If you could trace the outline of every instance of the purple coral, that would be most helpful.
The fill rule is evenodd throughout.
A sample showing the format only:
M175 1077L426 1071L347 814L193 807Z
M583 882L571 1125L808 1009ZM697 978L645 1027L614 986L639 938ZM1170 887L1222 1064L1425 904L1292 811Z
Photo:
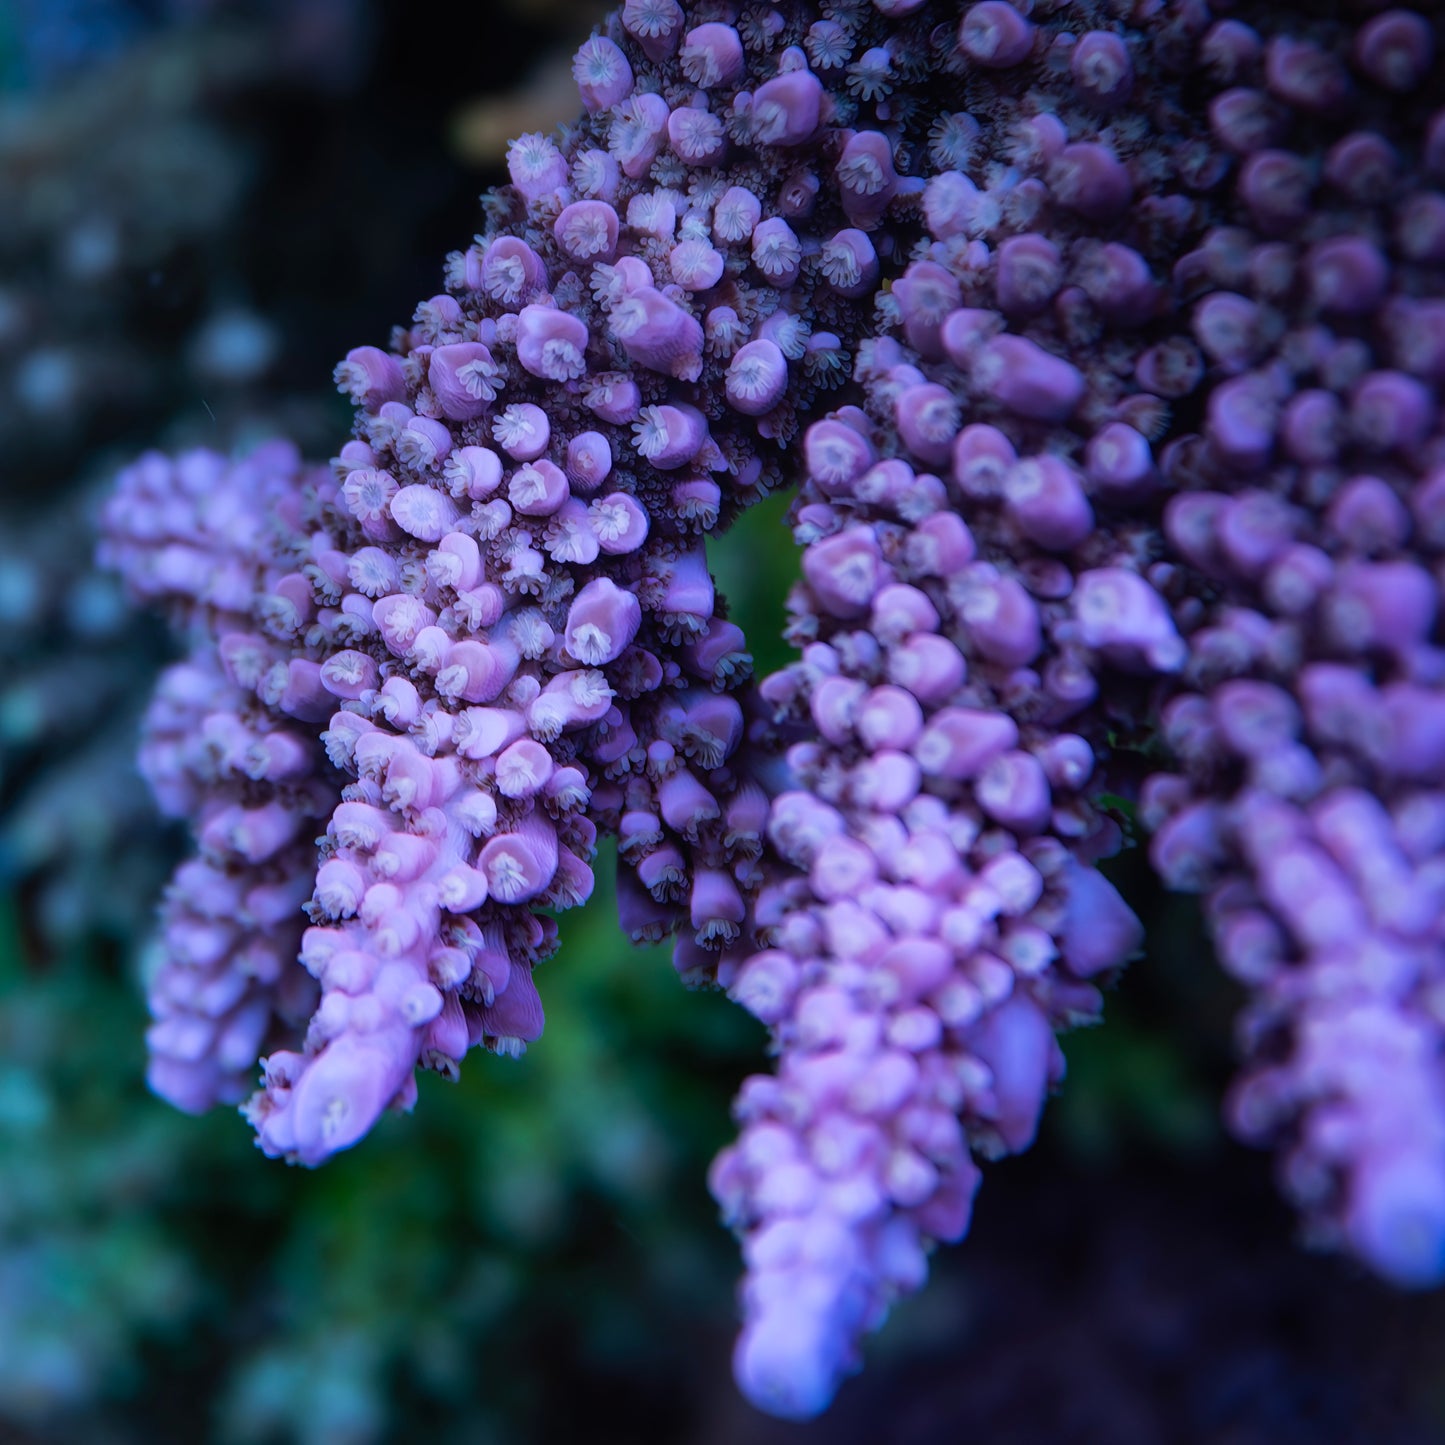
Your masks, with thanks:
M152 1043L156 1086L190 1108L234 1093L243 1053L272 1049L249 1114L267 1151L316 1164L412 1097L415 1065L451 1072L471 1044L514 1052L542 1030L532 971L554 942L547 908L585 901L597 831L619 837L621 922L634 939L677 936L678 973L719 984L773 1030L778 1072L748 1080L711 1183L748 1259L736 1372L754 1402L790 1417L821 1411L896 1297L923 1283L928 1247L966 1232L981 1155L1026 1148L1062 1063L1053 1031L1099 1012L1098 987L1141 941L1133 913L1093 865L1123 841L1100 797L1135 793L1165 881L1205 889L1222 962L1254 991L1231 1119L1247 1137L1286 1137L1285 1182L1317 1232L1407 1285L1445 1276L1445 1085L1438 1059L1445 753L1437 578L1445 504L1437 393L1445 372L1439 267L1445 256L1445 121L1428 109L1435 25L1406 9L1294 31L1287 7L1217 20L1204 0L1140 7L893 2L749 10L735 26L664 0L631 0L574 63L585 115L562 144L534 134L515 141L494 229L447 263L448 292L423 304L390 353L358 347L336 372L359 414L331 474L300 475L294 459L146 461L121 485L105 553L143 596L174 602L202 640L154 711L144 756L163 804L194 819L203 857L172 893ZM751 690L744 642L714 592L702 539L794 474L802 577L790 605L798 661ZM310 896L299 967L251 964L253 938ZM1143 784L1115 745L1156 727L1170 766ZM276 523L262 531L243 489L258 473ZM301 840L329 816L318 859ZM320 987L310 1027L287 1036Z
M179 868L163 906L159 967L151 980L150 1081L153 1089L180 1107L196 1111L244 1097L262 1048L291 1035L315 1005L315 984L297 964L302 905L310 894L314 830L339 800L313 725L324 715L316 663L281 644L297 635L297 602L306 609L310 583L299 589L274 561L273 546L303 487L317 483L290 448L272 443L234 467L207 453L191 453L175 461L149 454L123 473L105 514L101 560L121 571L134 595L172 610L180 624L205 636L189 660L167 669L148 712L139 765L164 811L192 822L200 856ZM249 630L263 613L270 635Z
M783 1414L821 1409L892 1298L922 1282L926 1243L963 1232L976 1173L967 1151L1027 1144L1051 1074L1049 1028L1091 1008L1083 981L1118 963L1139 940L1132 915L1088 864L1109 835L1088 800L1112 773L1101 723L1152 712L1147 676L1165 678L1164 734L1187 774L1154 778L1143 796L1160 868L1178 886L1217 881L1210 909L1227 963L1261 993L1244 1026L1263 1063L1242 1081L1231 1117L1250 1138L1294 1129L1285 1182L1323 1240L1340 1240L1398 1283L1436 1283L1445 1272L1445 1161L1438 1023L1428 1002L1439 965L1436 803L1435 580L1411 535L1410 496L1436 467L1434 371L1327 331L1439 286L1426 273L1400 275L1358 225L1281 200L1328 137L1298 142L1278 101L1318 112L1346 93L1324 50L1261 40L1277 99L1226 90L1210 108L1218 142L1243 160L1237 204L1268 230L1255 241L1239 226L1222 164L1198 201L1151 193L1128 230L1096 243L1151 174L1167 174L1161 135L1124 160L1091 135L1086 108L1122 102L1146 56L1164 80L1217 41L1202 5L1130 35L1031 25L1008 5L977 4L965 12L958 44L985 71L1024 65L1046 43L1070 56L1045 137L992 198L956 171L928 181L924 213L933 237L890 289L901 339L864 342L856 371L869 411L814 424L796 522L806 585L792 609L803 660L761 688L786 726L793 785L774 802L769 838L789 869L759 897L760 951L738 971L732 995L774 1028L779 1077L749 1081L738 1104L743 1133L713 1174L723 1211L744 1231L749 1270L737 1374L752 1399ZM1421 209L1402 158L1381 136L1357 133L1332 146L1324 170L1346 203ZM1299 377L1318 423L1296 408L1291 447L1311 454L1271 473L1277 426ZM1170 403L1201 390L1203 436L1180 431L1155 453ZM1172 289L1203 353L1202 365L1159 325ZM1017 890L1014 910L972 906L997 869ZM890 962L906 948L935 972L900 991ZM1275 178L1250 161L1283 142ZM1392 13L1375 28L1404 33L1420 18ZM1405 846L1396 817L1407 803L1416 829ZM1159 481L1177 494L1159 524ZM1051 233L1029 230L1054 199ZM1280 244L1310 221L1298 254Z
M1230 1121L1246 1139L1285 1141L1281 1178L1318 1241L1348 1247L1390 1280L1420 1286L1445 1279L1445 1079L1439 1067L1442 721L1438 650L1440 533L1432 525L1441 454L1437 387L1442 375L1414 347L1417 299L1441 285L1429 245L1385 241L1392 217L1417 216L1431 201L1426 78L1433 56L1433 28L1417 13L1395 9L1336 35L1331 55L1276 35L1263 42L1277 151L1253 143L1234 187L1240 214L1227 234L1216 228L1178 266L1212 289L1195 310L1195 332L1218 380L1163 526L1180 564L1174 613L1188 617L1189 662L1166 700L1161 722L1180 772L1151 778L1144 796L1156 867L1175 886L1203 889L1222 964L1253 991L1240 1031L1250 1062L1230 1101ZM1316 112L1351 85L1335 54L1349 55L1365 93L1322 131ZM1332 190L1285 204L1276 198L1321 173ZM1378 90L1409 115L1387 120ZM1359 217L1381 223L1374 239Z

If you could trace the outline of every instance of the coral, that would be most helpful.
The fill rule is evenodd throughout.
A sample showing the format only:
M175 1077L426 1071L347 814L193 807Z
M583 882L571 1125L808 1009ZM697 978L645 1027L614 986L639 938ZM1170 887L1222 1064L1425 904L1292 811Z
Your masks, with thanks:
M533 971L555 942L551 913L587 900L598 831L618 836L620 921L634 940L678 934L673 963L689 982L715 982L771 1029L777 1074L748 1080L711 1183L748 1261L735 1373L755 1404L793 1418L822 1410L895 1299L923 1283L929 1248L966 1232L981 1156L1026 1148L1063 1063L1053 1031L1097 1016L1104 983L1140 944L1139 921L1094 866L1124 841L1113 806L1134 799L1167 883L1210 889L1208 911L1225 965L1255 991L1242 1031L1251 1060L1230 1115L1247 1137L1287 1136L1285 1182L1317 1232L1404 1285L1445 1277L1445 1101L1439 1063L1442 717L1439 636L1441 287L1445 113L1430 114L1436 25L1415 11L1217 19L1203 0L1144 7L902 1L746 9L629 0L573 62L584 115L559 137L517 137L485 233L447 260L446 283L382 349L359 346L336 369L358 423L327 474L288 457L149 459L121 481L104 552L140 595L170 599L197 637L149 721L145 758L163 804L191 817L204 855L167 904L170 963L157 977L153 1081L187 1108L235 1095L243 1055L268 1046L263 1088L245 1107L266 1152L312 1165L359 1141L387 1106L411 1107L416 1065L452 1075L471 1044L515 1054L542 1031ZM789 609L799 660L752 688L743 639L713 589L703 540L791 477L802 575ZM258 933L310 894L299 959L250 964ZM317 984L320 998L303 1038L286 1038ZM318 856L299 839L329 813Z
M316 663L284 657L266 638L240 631L253 597L272 602L271 617L287 604L269 552L301 490L319 479L303 473L292 449L272 443L233 468L207 453L189 453L174 464L154 453L127 470L105 510L102 561L123 573L134 595L170 609L181 628L216 639L164 672L145 721L140 768L165 813L192 820L200 854L177 872L168 893L161 929L162 965L151 978L150 1084L182 1109L198 1110L242 1097L262 1044L315 1007L314 985L294 960L301 940L300 909L311 893L311 836L339 801L319 740L277 720L264 705L315 723Z
M1142 797L1156 866L1172 886L1202 890L1221 964L1251 991L1239 1030L1248 1065L1229 1102L1230 1122L1244 1139L1285 1142L1280 1177L1317 1243L1349 1249L1386 1278L1409 1287L1445 1279L1445 1079L1438 1064L1444 1005L1440 917L1445 895L1445 712L1439 618L1445 523L1445 440L1438 414L1445 348L1442 112L1432 114L1435 28L1421 13L1396 9L1307 40L1230 24L1228 44L1245 50L1268 125L1243 135L1216 106L1214 130L1237 156L1229 228L1216 227L1175 267L1191 332L1212 379L1198 436L1179 442L1164 521L1175 615L1187 623L1190 658L1161 708L1161 732L1179 770L1151 778Z
M804 660L762 690L811 735L788 754L798 791L775 800L769 835L801 877L759 900L774 947L744 965L732 994L774 1027L780 1077L750 1081L739 1100L743 1138L719 1160L713 1188L745 1234L750 1268L737 1371L752 1396L787 1414L812 1414L828 1399L861 1331L924 1275L922 1245L963 1231L975 1173L966 1151L1027 1144L1051 1071L1038 1015L1068 1015L1068 981L1117 963L1133 941L1128 912L1094 875L1070 869L1055 899L1033 878L1017 909L971 902L1017 845L1032 863L1091 842L1087 790L1133 791L1103 743L1153 722L1180 769L1149 778L1140 800L1165 882L1210 891L1208 912L1223 963L1255 992L1240 1027L1251 1062L1231 1101L1230 1119L1244 1138L1286 1142L1282 1175L1316 1242L1347 1248L1398 1285L1432 1285L1445 1276L1445 1161L1439 1045L1441 777L1438 646L1438 288L1431 24L1403 10L1297 41L1283 12L1254 30L1186 5L1139 33L1038 34L1009 5L976 4L963 18L959 47L987 71L1065 56L1028 94L1041 113L1018 123L1028 150L992 195L958 172L930 179L922 204L933 242L893 285L884 321L908 346L869 343L854 371L871 407L810 428L795 532L805 551L793 626ZM1224 56L1232 87L1205 98L1213 152L1191 156L1183 194L1158 185L1182 159L1162 134L1069 143L1090 110L1115 110L1146 71L1160 101L1172 72L1194 87ZM1099 950L1088 960L1069 956L1069 914L1084 906ZM935 937L952 946L954 973L909 974ZM1049 757L1066 744L1077 783L1050 776ZM948 493L913 468L951 464ZM1129 701L1130 674L1166 679ZM953 1013L959 977L974 985L962 1016ZM961 701L982 709L942 733Z
M624 925L634 938L657 937L688 921L676 962L691 977L715 973L719 946L739 940L760 849L765 795L735 755L745 718L727 692L746 679L739 634L721 619L699 540L776 482L794 416L839 379L838 367L789 367L812 354L843 351L863 316L838 304L822 274L802 269L799 242L783 217L761 218L761 171L746 146L715 175L723 143L681 123L705 112L634 88L634 66L615 41L599 35L582 46L574 68L589 117L563 151L542 135L521 136L508 152L514 195L528 209L448 264L451 292L423 302L394 354L358 347L337 369L337 382L359 406L358 435L262 559L255 594L216 601L208 619L227 678L288 727L332 716L324 737L331 764L348 776L329 830L301 957L324 991L303 1052L271 1051L265 1088L248 1107L267 1150L313 1163L357 1140L389 1102L407 1103L417 1062L451 1072L473 1042L515 1052L542 1029L531 969L549 949L554 927L535 908L572 906L592 891L587 862L598 825L622 836ZM742 43L722 24L679 32L680 12L645 7L621 20L693 77L715 106L784 148L811 144L821 131L821 90L804 66L744 93ZM144 595L152 574L206 570L174 547L227 548L226 522L186 516L184 467L170 477L128 477L110 519L110 559ZM653 181L665 137L679 160L708 174L696 198ZM783 196L796 220L812 208L813 190ZM693 291L715 301L699 321L688 303ZM759 332L745 347L722 339L730 331Z

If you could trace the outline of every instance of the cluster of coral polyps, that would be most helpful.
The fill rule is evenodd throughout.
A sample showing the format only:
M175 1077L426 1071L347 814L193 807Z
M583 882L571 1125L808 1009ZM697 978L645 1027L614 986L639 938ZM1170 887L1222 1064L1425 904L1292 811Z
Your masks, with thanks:
M315 1164L412 1099L417 1064L449 1071L474 1042L507 1052L541 1032L532 969L554 940L549 910L585 900L597 831L619 836L622 922L636 939L676 933L679 972L718 983L773 1029L777 1073L747 1081L712 1185L747 1255L738 1380L760 1406L795 1417L822 1410L893 1299L924 1281L927 1249L967 1230L979 1155L1026 1147L1061 1064L1053 1030L1099 1011L1097 986L1139 945L1138 921L1092 865L1121 841L1100 795L1136 795L1167 881L1207 888L1224 964L1256 990L1244 1037L1253 1062L1231 1112L1245 1134L1287 1139L1285 1182L1316 1230L1405 1284L1445 1275L1445 1102L1440 1058L1445 840L1445 663L1436 620L1445 487L1436 390L1445 377L1445 113L1435 113L1437 12L1262 4L1245 24L1199 0L734 5L631 0L575 57L584 114L561 138L519 138L489 225L386 352L363 346L337 370L359 416L330 473L303 473L293 459L146 461L120 483L106 549L144 595L169 597L193 624L198 656L168 683L146 750L164 801L195 816L203 860L176 880L155 999L154 1082L186 1107L236 1096L245 1059L267 1048L264 1089L246 1106L266 1151ZM801 659L752 689L742 639L714 598L702 541L760 495L792 480L802 567L789 629ZM293 965L275 922L308 895L311 921ZM1122 739L1174 764L1146 782ZM304 1039L286 1031L320 988ZM317 856L304 834L330 813Z

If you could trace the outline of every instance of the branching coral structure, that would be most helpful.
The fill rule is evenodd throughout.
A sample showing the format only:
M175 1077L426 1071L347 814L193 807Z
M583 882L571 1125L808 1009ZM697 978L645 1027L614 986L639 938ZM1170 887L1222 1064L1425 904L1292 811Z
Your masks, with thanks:
M266 1152L312 1165L359 1141L387 1105L410 1107L417 1066L452 1072L471 1045L515 1053L543 1027L533 973L555 939L551 912L586 900L598 832L617 835L621 921L635 939L676 935L677 972L719 986L772 1029L776 1073L747 1080L711 1184L748 1262L736 1375L755 1404L788 1417L821 1412L894 1299L924 1282L928 1250L966 1232L981 1158L1026 1147L1062 1066L1054 1031L1100 1013L1100 989L1142 942L1131 908L1094 866L1124 842L1109 802L1134 798L1167 883L1204 889L1222 962L1254 992L1242 1032L1250 1062L1229 1114L1245 1137L1285 1141L1285 1184L1315 1233L1404 1285L1445 1278L1445 1076L1440 1063L1445 744L1438 596L1445 476L1437 393L1445 374L1445 111L1435 111L1437 9L1257 6L1248 23L1203 0L735 5L629 0L574 60L584 116L558 138L519 137L486 227L387 350L360 346L337 369L358 424L328 472L275 448L242 461L147 458L120 480L102 553L143 597L170 602L196 641L152 711L143 759L164 807L192 818L202 856L177 875L163 921L169 962L155 981L152 1083L184 1108L232 1098L264 1049L264 1085L245 1107ZM704 542L756 499L791 481L801 569L788 628L800 659L759 684L709 575Z

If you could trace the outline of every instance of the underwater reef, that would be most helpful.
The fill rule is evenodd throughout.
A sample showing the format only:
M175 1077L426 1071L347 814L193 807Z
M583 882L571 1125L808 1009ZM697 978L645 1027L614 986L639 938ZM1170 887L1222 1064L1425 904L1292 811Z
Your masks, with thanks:
M172 623L185 654L164 670L142 725L140 769L163 813L188 825L194 851L172 874L146 976L150 1087L188 1113L239 1103L266 1155L345 1170L389 1113L436 1108L420 1075L457 1079L468 1051L547 1055L542 1002L567 991L568 919L605 884L632 944L668 943L681 982L721 993L768 1030L772 1069L744 1080L708 1186L744 1250L735 1379L754 1406L792 1420L820 1415L896 1303L925 1284L936 1247L969 1233L984 1162L1028 1149L1065 1071L1066 1030L1124 1011L1162 888L1193 893L1239 1012L1225 1122L1242 1141L1271 1147L1305 1239L1406 1290L1445 1279L1445 662L1438 605L1445 537L1445 192L1439 7L1001 0L752 5L629 0L574 53L580 117L508 147L507 177L408 324L348 352L334 375L355 419L326 462L287 442L147 454L122 471L100 514L100 564ZM726 539L784 499L797 561L780 629L793 655L755 678L757 576ZM104 591L72 624L125 627Z

